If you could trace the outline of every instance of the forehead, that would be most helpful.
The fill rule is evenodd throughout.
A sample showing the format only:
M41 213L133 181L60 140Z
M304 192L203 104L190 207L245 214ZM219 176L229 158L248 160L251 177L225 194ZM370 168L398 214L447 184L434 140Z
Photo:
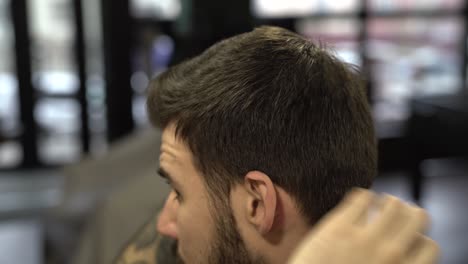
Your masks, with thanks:
M175 125L170 125L162 131L162 139L161 144L160 159L163 159L165 161L176 162L180 163L181 162L186 162L190 161L191 154L185 143L181 140L176 137L175 130Z
M160 153L159 160L161 169L165 171L175 178L182 181L187 181L198 180L202 178L195 166L192 158L193 156L189 148L185 142L176 136L175 131L176 131L175 126L172 125L165 128L162 132L162 137Z
M179 138L176 137L174 127L171 126L164 129L162 133L162 138L160 155L159 159L161 168L170 175L172 181L178 183L177 185L186 191L185 196L195 196L192 198L202 197L206 191L201 174L196 168L192 159L192 154L185 142Z

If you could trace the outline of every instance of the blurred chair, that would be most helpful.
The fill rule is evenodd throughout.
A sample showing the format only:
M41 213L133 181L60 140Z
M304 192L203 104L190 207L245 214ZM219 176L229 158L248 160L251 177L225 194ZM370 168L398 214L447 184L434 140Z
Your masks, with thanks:
M54 263L109 263L119 250L129 239L155 212L157 207L161 205L168 191L168 187L156 172L159 158L160 132L151 129L137 132L118 142L112 146L106 155L98 158L87 158L81 162L63 169L65 179L63 199L59 206L50 211L47 220L48 253ZM71 262L71 256L76 260Z
M111 263L119 253L128 243L142 226L150 220L155 218L158 210L162 205L168 193L169 189L162 179L155 175L154 170L148 170L132 182L123 186L111 194L108 199L104 200L95 212L82 235L81 239L72 263L77 264L92 264ZM156 228L156 224L153 220L154 224L153 227Z
M420 165L423 160L432 158L468 156L468 94L461 95L439 96L412 99L411 106L412 113L408 125L408 141L410 145L411 183L413 198L419 202L423 194L424 178Z

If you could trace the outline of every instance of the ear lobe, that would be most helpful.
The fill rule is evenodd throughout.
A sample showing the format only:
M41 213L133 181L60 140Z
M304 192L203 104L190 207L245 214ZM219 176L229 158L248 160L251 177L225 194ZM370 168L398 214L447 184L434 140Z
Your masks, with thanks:
M245 177L245 186L249 195L247 202L248 221L254 225L261 234L264 235L271 231L272 228L275 221L277 201L277 195L276 190L269 176L259 171L250 171Z

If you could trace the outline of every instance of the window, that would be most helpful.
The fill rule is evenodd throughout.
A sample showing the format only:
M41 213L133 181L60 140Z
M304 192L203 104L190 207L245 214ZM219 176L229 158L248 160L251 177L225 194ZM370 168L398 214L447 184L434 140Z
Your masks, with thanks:
M362 65L359 49L358 35L360 27L360 24L358 20L353 18L326 18L322 19L299 19L296 24L296 29L298 33L309 38L314 42L318 42L334 51L338 57L350 64L358 65Z
M39 95L35 106L34 113L35 120L38 125L38 136L37 134L39 157L40 161L46 164L61 164L75 161L81 156L81 124L80 114L81 108L77 96L79 81L74 53L75 27L73 19L73 8L71 0L28 0L31 41L32 71L32 82Z
M180 0L130 0L131 6L131 12L134 17L141 18L153 18L163 20L171 20L175 19L180 15L182 8Z
M397 1L393 0L368 0L368 7L369 11L374 12L384 12L407 11L439 11L454 10L459 9L463 7L464 1L462 0L414 0L410 1L400 0Z
M254 0L251 7L253 15L259 18L270 18L293 17L301 17L314 14L326 14L349 13L357 12L360 5L360 0L343 0L339 1L319 0L291 0L287 1L281 0Z
M368 21L367 28L369 33L368 48L368 54L373 72L375 111L375 115L378 120L404 120L409 116L408 100L413 97L440 94L448 94L457 92L462 88L461 71L462 56L460 54L462 41L461 37L463 29L461 19L455 17L447 18L373 18Z

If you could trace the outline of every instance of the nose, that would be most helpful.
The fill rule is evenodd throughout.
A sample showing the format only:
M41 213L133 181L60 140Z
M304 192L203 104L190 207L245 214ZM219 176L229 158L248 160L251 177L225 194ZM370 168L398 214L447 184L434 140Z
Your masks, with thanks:
M159 216L157 223L157 230L160 234L176 239L178 238L177 231L177 207L178 205L176 201L174 190L168 196L165 203L164 207Z

